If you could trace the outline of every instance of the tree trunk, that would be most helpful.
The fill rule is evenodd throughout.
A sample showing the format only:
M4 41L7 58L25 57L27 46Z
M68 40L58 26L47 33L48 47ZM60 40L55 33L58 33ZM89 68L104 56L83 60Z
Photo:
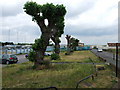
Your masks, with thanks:
M71 43L70 40L71 36L67 35L66 34L67 44L67 54L65 55L70 55L71 48L70 43Z
M71 40L67 39L67 55L70 55L71 48L70 47L70 41Z
M41 34L42 46L40 48L36 53L37 55L36 56L36 60L34 64L35 67L38 68L36 67L40 68L38 67L42 64L41 63L44 59L44 54L49 43L49 42L51 35L48 33L45 32Z
M58 54L59 56L60 51L60 47L59 43L60 43L59 37L51 37L51 38L55 44L55 50L54 50L56 54Z

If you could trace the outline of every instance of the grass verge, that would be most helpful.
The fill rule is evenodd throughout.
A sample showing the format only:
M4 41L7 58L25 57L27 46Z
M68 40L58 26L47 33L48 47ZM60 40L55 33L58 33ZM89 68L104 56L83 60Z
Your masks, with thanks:
M43 88L47 87L54 86L58 88L75 88L78 81L88 76L94 72L94 69L92 64L81 64L77 63L67 64L51 64L51 67L48 69L38 70L34 70L32 69L33 63L31 62L25 62L27 63L17 64L12 64L7 66L2 69L2 87L5 88ZM98 76L93 80L90 78L80 83L79 88L110 88L116 83L117 79L116 77L115 79L115 75L109 67L105 65L105 70L100 71L98 72ZM77 51L73 53L72 54L67 56L63 54L65 53L61 53L61 60L55 61L59 62L64 61L69 62L73 61L72 62L92 62L87 58L91 57L94 62L101 62L98 57L97 57L92 53L89 51ZM46 59L49 59L51 57L46 57Z
M58 64L60 65L56 64L53 64L50 69L39 70L39 71L31 69L32 62L28 62L23 64L17 65L11 65L7 67L3 68L3 88L37 88L44 87L55 86L59 88L68 88L66 87L74 88L76 86L76 82L80 79L84 78L83 77L88 75L92 73L93 72L92 65L88 65L72 64L62 64L64 65Z
M81 62L88 63L92 61L89 60L89 56L95 63L99 63L103 62L99 60L99 58L90 51L88 50L84 51L75 51L70 55L65 55L65 52L60 53L61 60L54 60L51 62ZM49 59L49 57L45 58L48 59Z
M93 73L94 71L94 69L92 65L90 64L80 64L76 63L70 64L53 64L52 63L51 68L42 70L33 70L32 67L33 63L31 62L27 62L22 64L16 65L17 64L10 65L6 67L3 68L2 77L3 83L2 81L3 88L43 88L47 87L54 86L58 88L74 88L76 87L76 83L80 80ZM98 75L94 80L90 79L83 81L79 86L79 88L109 88L113 86L116 82L116 80L115 75L111 71L106 65L106 70L100 71Z

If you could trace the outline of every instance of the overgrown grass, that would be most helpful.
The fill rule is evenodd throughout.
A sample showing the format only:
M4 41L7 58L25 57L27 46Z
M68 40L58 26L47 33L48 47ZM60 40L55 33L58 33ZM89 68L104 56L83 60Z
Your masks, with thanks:
M92 65L90 63L89 65L85 64L76 64L78 63L70 64L53 64L52 63L51 68L42 70L33 70L32 67L33 63L29 62L28 62L26 63L25 63L17 65L16 64L7 66L8 67L3 68L3 74L2 79L3 77L3 83L2 81L3 88L43 88L47 87L54 86L58 88L74 88L76 87L76 83L80 80L93 73L94 71L94 69ZM90 79L83 81L79 86L79 88L109 88L113 86L116 82L116 78L115 78L113 73L107 66L105 71L100 71L98 75L94 80Z
M78 81L93 73L95 69L94 68L92 64L81 64L77 63L67 64L51 64L51 65L49 69L37 70L32 69L33 63L31 62L28 62L20 64L15 64L9 65L3 68L2 73L2 77L3 83L2 81L3 88L42 88L47 87L54 86L58 88L75 88ZM91 79L86 80L81 83L80 82L79 88L109 88L111 87L115 84L117 79L116 79L114 74L109 67L105 65L105 70L99 72L98 76L93 80ZM69 62L92 62L87 58L91 57L94 62L101 62L98 57L97 57L92 53L89 51L76 51L70 55L65 56L63 51L60 55L61 56L61 60L57 60L52 62L60 62L64 61ZM48 59L51 57L46 57L44 58Z
M96 74L98 75L93 79L95 80L91 80L91 78L89 78L89 79L82 82L79 86L79 88L113 88L116 83L117 83L118 79L119 78L115 77L115 73L109 68L111 66L103 65L105 68L105 70L100 71Z
M27 63L26 63L18 65L11 65L7 67L3 68L3 87L6 88L14 88L12 87L19 88L35 88L33 87L37 88L44 87L55 86L61 88L65 88L69 87L74 88L76 86L76 82L81 79L90 74L92 74L94 69L93 69L92 65L88 65L72 64L62 64L64 65L58 64L53 64L50 69L38 70L40 71L34 70L30 68L32 64L31 62Z
M61 60L54 60L51 62L89 62L87 63L92 62L88 59L91 58L95 63L99 63L103 61L100 61L100 59L90 51L75 51L70 55L65 55L65 52L60 53Z

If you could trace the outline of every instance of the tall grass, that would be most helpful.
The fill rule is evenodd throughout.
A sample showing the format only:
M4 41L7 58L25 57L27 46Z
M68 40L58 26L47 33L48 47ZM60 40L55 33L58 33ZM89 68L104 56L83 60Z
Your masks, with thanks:
M58 64L53 64L50 69L40 70L39 71L31 69L30 66L31 64L32 66L32 63L29 63L25 64L17 65L12 65L8 67L5 67L3 70L3 87L6 88L37 88L45 87L54 86L61 88L66 88L68 87L75 88L76 84L77 81L93 73L94 71L93 67L91 66L93 65L88 65L72 64L62 64L64 65Z
M32 69L33 63L31 62L28 62L20 64L15 64L9 65L3 68L2 71L2 82L3 88L42 88L47 87L54 86L58 88L75 88L78 81L93 73L95 69L94 69L92 64L81 64L77 63L65 64L51 64L50 68L41 70L36 70ZM111 70L111 69L106 66L105 65L105 70L99 72L98 76L93 80L90 79L86 80L82 83L81 83L79 87L82 88L109 88L113 86L115 84L116 80L115 76ZM79 61L80 62L92 62L87 58L91 57L94 62L101 62L98 57L97 57L92 53L89 51L75 51L75 52L68 56L64 55L64 51L60 54L61 58L62 59L57 61L59 62L64 61L68 62L72 61L73 62ZM49 57L45 57L45 59L49 59Z

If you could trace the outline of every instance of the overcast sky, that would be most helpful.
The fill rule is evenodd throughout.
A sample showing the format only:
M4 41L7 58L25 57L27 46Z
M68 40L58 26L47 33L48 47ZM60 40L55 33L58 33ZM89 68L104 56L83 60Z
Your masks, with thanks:
M66 7L67 11L65 18L65 24L64 33L61 38L61 44L66 44L66 42L65 35L69 34L83 42L87 45L89 44L90 45L94 44L95 45L102 44L106 44L109 42L117 42L118 40L118 1L120 0L32 0L40 4L51 3L58 4L62 4ZM0 15L0 41L12 41L15 43L20 42L33 43L36 38L39 38L41 33L39 28L37 24L36 23L32 21L32 17L28 15L24 12L23 7L26 2L27 1L31 1L31 0L1 0L0 3L0 11L2 11Z

